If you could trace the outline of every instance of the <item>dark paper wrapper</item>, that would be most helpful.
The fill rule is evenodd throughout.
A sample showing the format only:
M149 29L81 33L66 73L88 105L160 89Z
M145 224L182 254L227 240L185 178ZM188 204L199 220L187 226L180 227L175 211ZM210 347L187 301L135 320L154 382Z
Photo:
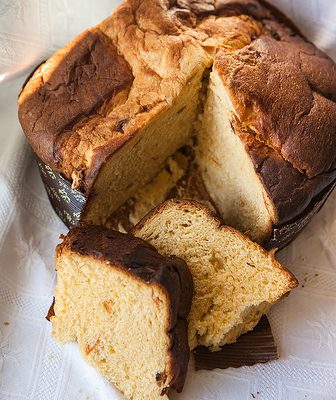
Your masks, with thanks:
M65 225L69 227L77 225L80 219L81 213L87 199L83 193L77 190L72 189L71 183L67 180L59 173L50 168L50 167L37 158L37 162L41 177L43 182L52 206Z
M299 234L303 229L310 221L313 216L318 213L336 186L336 182L334 182L328 186L317 196L312 201L309 207L302 216L297 218L296 220L281 226L274 226L272 236L266 243L262 244L265 249L269 250L274 248L279 250L283 248L292 242Z
M87 200L87 198L81 191L72 189L71 183L67 180L59 173L54 170L37 158L37 161L41 176L52 206L63 222L69 227L77 225L80 219L82 211ZM272 235L270 239L263 243L263 247L268 250L275 249L280 250L294 240L311 219L322 207L336 186L336 182L334 182L312 200L310 206L306 209L304 214L293 221L283 225L274 227Z
M199 346L193 351L195 359L195 366L196 370L205 369L205 370L220 369L224 369L232 367L237 368L243 366L250 366L259 363L264 363L278 359L278 352L267 316L263 316L257 326L251 331L245 334L241 335L235 343L223 346L222 350L217 352L211 352L207 347Z

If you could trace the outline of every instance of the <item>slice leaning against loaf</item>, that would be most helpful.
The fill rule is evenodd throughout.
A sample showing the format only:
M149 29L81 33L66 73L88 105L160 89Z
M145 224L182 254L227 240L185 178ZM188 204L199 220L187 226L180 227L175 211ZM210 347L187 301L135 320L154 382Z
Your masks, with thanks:
M184 261L174 257L162 257L155 248L140 239L99 226L91 225L72 229L57 248L56 255L57 283L55 293L54 316L50 317L54 337L62 343L69 341L77 341L83 357L124 393L126 399L139 400L148 399L152 400L161 399L171 387L181 392L185 379L190 352L187 337L187 315L190 309L193 289L192 277Z
M254 328L261 316L267 312L273 304L284 296L298 284L296 278L275 260L273 253L268 253L241 233L230 227L224 226L212 211L198 202L172 199L163 203L141 220L132 231L134 235L143 239L155 246L160 253L167 256L175 255L185 260L191 270L195 287L192 306L188 317L189 343L191 348L201 345L209 346L215 351L225 344L234 342L240 335Z

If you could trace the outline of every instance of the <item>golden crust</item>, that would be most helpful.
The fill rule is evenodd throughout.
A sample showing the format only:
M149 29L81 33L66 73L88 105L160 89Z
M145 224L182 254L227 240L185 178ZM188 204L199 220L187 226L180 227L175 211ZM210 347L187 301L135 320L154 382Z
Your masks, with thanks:
M236 111L233 125L243 142L274 206L274 224L278 227L294 220L308 209L323 190L335 181L336 115L336 67L332 60L303 39L290 22L263 1L249 0L170 0L127 0L106 20L81 35L42 65L28 82L19 98L19 117L27 137L40 158L86 193L90 193L103 164L140 131L171 105L186 84L198 73L214 63L214 68L222 78ZM98 37L97 58L95 63L87 62L83 68L73 68L90 55L92 48L87 43ZM68 77L68 83L74 80L78 85L65 85L64 99L60 102L59 81L64 81ZM110 85L100 84L102 71L109 79ZM89 70L87 79L83 82L76 74ZM64 108L68 100L87 99ZM40 118L42 110L46 118ZM274 175L280 177L275 183ZM96 66L89 75L92 65Z

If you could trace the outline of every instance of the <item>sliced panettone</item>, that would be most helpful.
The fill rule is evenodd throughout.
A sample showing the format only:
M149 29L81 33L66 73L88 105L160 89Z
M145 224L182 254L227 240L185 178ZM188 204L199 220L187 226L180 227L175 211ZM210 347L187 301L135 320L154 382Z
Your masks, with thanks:
M163 167L166 159L187 142L195 133L195 127L201 126L198 133L199 149L198 162L205 185L226 223L240 229L266 247L279 248L291 241L320 208L335 185L336 175L336 64L304 38L288 20L265 1L251 0L126 0L104 21L80 35L39 67L25 85L19 97L19 118L24 131L34 150L46 167L58 172L86 197L72 219L63 213L64 221L105 224L110 215L136 194L139 189L152 180ZM208 83L208 69L212 69L208 95L202 95ZM196 123L206 101L201 124Z
M186 318L190 308L193 287L191 275L184 261L175 257L169 258L160 255L155 248L140 239L99 226L92 225L71 230L57 248L56 255L57 283L55 293L54 315L50 317L54 337L62 343L69 341L77 341L84 358L95 367L124 394L127 399L141 400L146 399L161 399L171 387L178 391L182 390L187 370L189 355Z
M190 313L188 317L189 343L191 348L201 345L209 346L213 350L218 350L220 346L234 342L239 335L254 328L263 314L267 312L273 304L297 286L297 281L293 275L275 260L272 253L268 253L241 233L230 227L224 226L212 211L205 206L196 202L172 199L165 202L150 213L133 229L134 235L148 241L163 255L181 257L188 265L193 276L194 286L194 295Z

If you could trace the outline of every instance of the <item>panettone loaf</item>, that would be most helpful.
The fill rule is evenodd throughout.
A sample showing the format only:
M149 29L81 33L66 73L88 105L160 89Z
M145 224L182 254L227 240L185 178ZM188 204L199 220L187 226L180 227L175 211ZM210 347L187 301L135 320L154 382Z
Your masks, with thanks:
M215 214L205 206L197 202L173 199L165 202L140 221L133 230L134 235L147 241L157 248L160 253L167 256L175 255L185 260L191 270L195 289L190 313L188 317L189 344L191 348L201 345L208 346L214 351L227 343L232 343L242 334L254 328L263 314L265 314L273 304L284 296L297 285L297 281L293 275L276 261L272 253L268 253L241 233L230 227L223 226Z
M83 357L121 390L127 399L141 400L146 399L157 400L163 397L171 387L178 391L182 390L187 370L189 355L186 318L190 309L193 286L191 274L183 260L163 257L150 245L140 239L99 226L90 225L85 227L72 229L57 248L56 255L57 283L55 291L54 315L50 317L54 337L62 343L69 341L77 341Z
M198 136L198 162L207 190L226 221L249 234L252 238L269 247L280 247L292 239L324 202L335 182L336 127L336 67L332 60L303 38L293 25L264 1L250 0L195 1L183 0L127 0L105 21L81 35L39 67L24 87L19 98L19 117L24 131L38 156L53 169L60 172L88 197L80 221L105 223L109 216L141 187L152 179L163 166L165 159L186 143L194 131ZM204 96L202 90L208 86L208 94ZM208 68L212 69L208 85Z

